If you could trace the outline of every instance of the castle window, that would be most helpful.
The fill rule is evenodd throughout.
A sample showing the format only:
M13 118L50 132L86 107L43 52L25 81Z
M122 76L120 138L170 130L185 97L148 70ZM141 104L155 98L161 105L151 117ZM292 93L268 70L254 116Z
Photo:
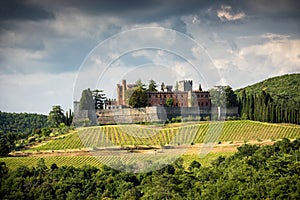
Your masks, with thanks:
M158 95L155 95L156 98L158 98Z
M201 106L203 106L203 102L201 102Z
M166 95L164 95L164 98L166 98Z
M172 98L173 97L171 93L170 97Z
M205 97L207 98L208 96L206 93Z
M208 102L206 102L206 106L208 106Z
M199 93L197 96L198 97L200 97Z
M202 97L203 97L202 93L201 96Z

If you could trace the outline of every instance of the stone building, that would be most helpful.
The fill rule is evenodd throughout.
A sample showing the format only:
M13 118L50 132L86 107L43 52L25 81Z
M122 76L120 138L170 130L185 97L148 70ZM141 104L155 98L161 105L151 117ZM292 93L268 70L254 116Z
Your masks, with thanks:
M193 86L193 82L190 80L178 81L178 90L172 92L172 86L167 86L162 91L148 92L147 93L148 100L147 103L148 106L165 106L168 99L172 99L173 103L172 107L190 107L211 108L211 103L210 96L208 91L196 90L192 90ZM122 80L122 85L117 84L117 105L122 106L126 106L126 92L129 89L137 86L133 84L126 84L126 80Z
M132 88L136 87L136 84L126 84L126 80L122 80L122 84L117 84L117 105L120 105L125 106L126 104L126 91Z

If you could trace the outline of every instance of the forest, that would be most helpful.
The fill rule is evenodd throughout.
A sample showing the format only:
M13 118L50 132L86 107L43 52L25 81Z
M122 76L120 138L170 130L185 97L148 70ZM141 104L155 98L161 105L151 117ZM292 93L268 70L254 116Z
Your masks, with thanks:
M239 104L240 115L241 119L246 119L264 122L281 123L287 123L300 124L300 92L299 88L300 82L300 74L290 74L271 78L261 82L235 91Z
M208 167L202 167L200 162L193 161L187 169L183 167L181 158L159 170L146 173L135 174L119 171L104 165L99 169L94 167L88 166L77 168L70 166L65 166L59 167L54 163L48 168L41 157L36 167L29 168L25 166L21 166L14 170L9 170L3 161L0 165L0 198L3 199L300 199L300 138L293 141L285 138L269 146L261 146L245 144L239 147L237 152L231 156L227 157L219 157Z
M53 133L57 133L68 132L69 127L72 123L73 115L70 109L65 115L63 109L58 105L54 105L48 116L47 115L27 113L16 113L0 112L0 156L6 155L10 152L14 150L22 149L26 145L32 142L44 140Z

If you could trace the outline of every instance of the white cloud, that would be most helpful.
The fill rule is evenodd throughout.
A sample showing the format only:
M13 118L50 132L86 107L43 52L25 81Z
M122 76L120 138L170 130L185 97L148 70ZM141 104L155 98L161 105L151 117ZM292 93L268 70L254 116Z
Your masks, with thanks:
M241 49L239 55L243 58L245 58L250 55L263 56L265 57L265 63L261 64L272 66L275 70L276 69L281 73L295 72L296 70L300 70L300 61L299 57L300 51L300 40L284 39L280 40L276 40L261 44L254 45Z
M263 38L274 40L279 40L277 39L281 40L290 38L290 36L288 35L277 34L271 33L265 33L260 36Z
M241 12L233 14L233 12L231 6L222 6L220 10L217 11L217 15L221 21L233 21L242 19L246 17L246 14L243 12Z

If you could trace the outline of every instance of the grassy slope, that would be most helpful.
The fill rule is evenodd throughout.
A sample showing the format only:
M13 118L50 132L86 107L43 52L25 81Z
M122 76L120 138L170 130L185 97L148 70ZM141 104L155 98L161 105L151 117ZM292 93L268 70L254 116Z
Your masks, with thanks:
M239 95L244 90L248 93L255 93L259 92L263 90L270 94L271 96L276 102L281 103L286 103L288 102L292 104L295 103L299 106L300 106L300 74L288 74L283 76L273 77L247 87L236 90L236 91Z
M193 143L200 143L213 141L214 142L259 140L276 139L280 139L284 137L291 138L295 138L300 137L300 125L266 123L250 121L244 121L227 121L223 123L216 123L195 125L183 126L176 128L165 129L159 132L149 132L150 130L136 127L124 126L95 127L87 129L83 132L80 133L84 142L82 142L77 133L71 134L63 138L57 139L49 142L44 145L31 149L34 150L50 150L73 149L80 149L84 148L84 144L90 148L95 147L102 147L109 143L112 145L154 145L169 144L176 135L179 137L175 140L182 144L186 143L190 144L193 140ZM197 132L197 135L191 135L190 132ZM147 139L146 135L153 135Z
M275 124L258 122L248 121L227 121L222 124L218 123L205 124L195 125L181 126L182 134L180 135L186 135L187 131L193 126L192 130L198 130L197 134L195 137L195 141L204 142L205 134L209 129L212 135L217 130L221 128L222 132L218 138L213 138L217 141L240 141L272 139L279 139L284 137L291 138L295 138L300 137L300 125L280 124ZM44 157L47 166L50 167L52 163L56 163L59 166L71 166L80 167L86 165L91 165L99 168L101 164L94 156L58 156L48 157ZM50 141L44 145L33 148L30 150L50 150L73 149L80 149L84 147L77 133L75 132L64 137ZM16 157L0 158L0 162L4 161L10 169L14 169L21 165L25 165L31 167L36 166L38 159L43 156L41 154L40 157ZM187 167L193 160L197 160L204 166L210 165L211 161L221 155L225 156L230 155L234 152L212 152L203 158L200 158L198 154L187 155L183 155L184 161L184 165ZM119 137L121 135L117 135L120 126L108 126L104 127L93 127L86 130L92 130L97 136L97 130L101 129L105 129L105 131L111 135L110 139ZM161 139L163 142L167 142L168 138L172 132L177 132L178 135L178 128L169 128L169 129L163 131L157 139ZM128 125L124 130L128 131L132 129ZM133 129L135 132L139 130L135 125ZM156 144L160 141L151 141Z

